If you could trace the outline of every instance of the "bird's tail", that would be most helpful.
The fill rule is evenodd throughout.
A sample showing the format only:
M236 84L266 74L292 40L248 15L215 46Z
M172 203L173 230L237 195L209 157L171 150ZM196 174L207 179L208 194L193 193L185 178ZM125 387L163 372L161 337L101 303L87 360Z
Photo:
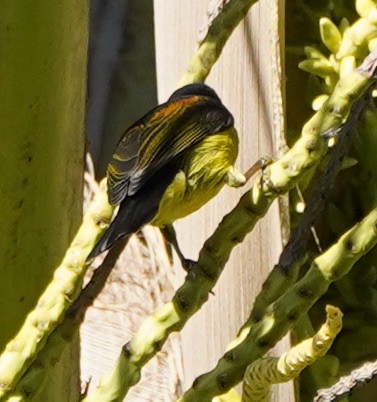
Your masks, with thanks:
M120 204L118 212L112 223L87 257L87 262L101 253L111 248L114 243L123 238L128 237L133 233L135 233L146 224L152 221L153 217L157 214L159 207L159 203L166 189L173 179L177 171L171 163L160 169L146 185L134 195L126 198Z
M86 260L87 261L91 260L103 252L111 248L114 244L116 242L126 237L129 237L132 233L127 228L123 219L120 219L118 217L120 212L119 210L117 218L119 219L115 219L114 220L106 231L89 254Z

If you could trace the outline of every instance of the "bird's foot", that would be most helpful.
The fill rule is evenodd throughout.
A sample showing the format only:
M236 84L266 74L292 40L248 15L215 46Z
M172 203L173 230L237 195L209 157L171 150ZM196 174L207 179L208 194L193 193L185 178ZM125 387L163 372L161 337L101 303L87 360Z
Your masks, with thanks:
M241 172L232 166L228 171L225 180L227 184L231 187L240 187L247 183L247 182L257 171L261 170L263 171L270 164L275 160L271 157L262 157L247 170L245 174L241 173Z
M230 167L225 177L225 182L231 187L235 187L235 188L243 186L246 182L247 180L245 176L238 170L232 166L233 167Z
M160 228L163 235L168 242L176 252L183 268L186 272L189 272L196 263L195 261L185 258L178 244L175 231L173 225L166 225L165 227L161 228Z

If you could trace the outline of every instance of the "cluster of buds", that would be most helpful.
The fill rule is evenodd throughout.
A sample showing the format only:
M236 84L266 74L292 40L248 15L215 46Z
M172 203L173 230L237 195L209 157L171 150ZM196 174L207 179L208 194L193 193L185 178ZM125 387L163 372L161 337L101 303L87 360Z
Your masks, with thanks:
M321 78L321 93L316 95L312 102L312 106L313 110L319 110L332 92L338 80L352 72L365 56L377 46L377 0L356 0L356 10L360 17L352 24L344 17L338 26L328 18L324 17L320 19L320 35L323 43L329 52L328 56L324 55L319 49L309 46L305 47L306 60L302 61L299 65L301 69Z

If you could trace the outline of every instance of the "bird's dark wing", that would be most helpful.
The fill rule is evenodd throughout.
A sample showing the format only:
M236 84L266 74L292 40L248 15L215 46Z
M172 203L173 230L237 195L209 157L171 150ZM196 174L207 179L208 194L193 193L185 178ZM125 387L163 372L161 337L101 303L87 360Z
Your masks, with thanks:
M115 218L107 230L97 243L87 258L88 261L112 247L115 242L132 234L138 231L141 227L150 222L157 213L159 208L159 203L166 189L175 176L177 169L174 161L167 164L158 171L140 191L121 202L119 209Z
M107 170L109 202L114 205L119 203L127 196L131 196L138 192L142 187L155 173L178 155L204 139L208 135L220 132L225 130L233 125L233 118L229 111L218 100L203 96L188 96L166 102L151 111L128 129L119 143Z

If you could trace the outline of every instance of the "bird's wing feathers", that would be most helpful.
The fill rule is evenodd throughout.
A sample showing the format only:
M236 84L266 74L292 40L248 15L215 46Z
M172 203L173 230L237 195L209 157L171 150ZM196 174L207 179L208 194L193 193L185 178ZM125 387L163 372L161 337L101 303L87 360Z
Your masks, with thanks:
M116 151L108 167L108 191L110 203L114 205L119 203L127 196L132 196L162 167L171 161L177 156L202 140L208 135L223 131L233 125L233 118L229 111L218 101L204 96L189 96L163 104L154 109L128 129L119 143Z

